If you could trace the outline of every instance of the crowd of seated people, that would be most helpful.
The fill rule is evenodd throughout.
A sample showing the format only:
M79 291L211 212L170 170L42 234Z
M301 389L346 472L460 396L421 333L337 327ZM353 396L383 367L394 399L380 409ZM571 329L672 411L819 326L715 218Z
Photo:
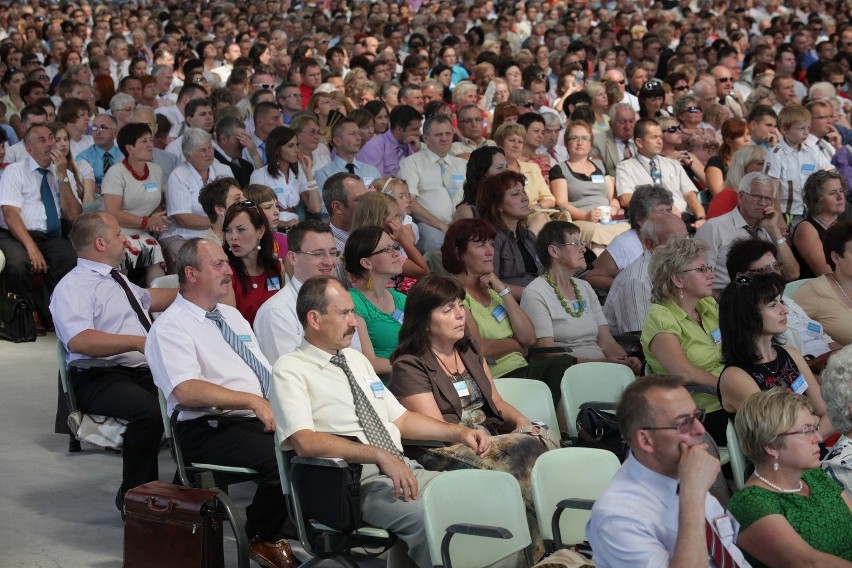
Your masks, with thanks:
M271 566L291 566L270 432L301 455L336 455L365 464L364 480L379 497L365 508L365 519L399 532L416 563L427 564L422 527L402 519L420 513L409 501L441 469L501 466L487 448L524 456L524 471L545 449L527 417L500 397L495 386L505 377L543 381L557 405L566 368L598 360L628 367L634 375L665 375L626 393L618 419L632 453L610 499L595 508L614 528L623 514L652 519L671 530L658 547L644 548L654 566L708 555L695 535L715 465L703 447L706 433L721 446L731 418L756 469L728 526L717 527L728 550L737 531L752 565L780 565L783 558L847 557L847 550L824 545L764 494L812 490L842 514L832 479L843 482L843 436L823 476L802 455L837 432L847 434L839 351L852 341L852 228L848 177L852 160L852 21L832 7L808 14L765 1L725 11L710 7L642 8L475 2L429 9L380 1L341 7L236 7L214 0L192 15L177 7L158 15L148 6L0 6L10 28L0 36L0 277L1 289L28 300L40 329L57 331L82 411L129 420L116 506L130 488L156 478L156 388L174 405L211 406L253 414L212 426L201 413L182 413L180 433L187 457L255 468L262 476L248 516L253 554ZM654 491L679 478L684 519L672 518L639 498L626 514L611 505L637 481ZM636 534L615 543L594 513L588 534L604 566L630 565ZM400 439L441 439L447 446L404 455ZM381 441L367 436L362 397L384 427ZM785 537L777 547L759 548L769 530ZM775 386L803 396L775 401ZM774 404L781 410L772 423L759 419ZM167 274L180 288L160 289ZM378 502L404 500L399 510ZM626 333L641 346L628 351Z

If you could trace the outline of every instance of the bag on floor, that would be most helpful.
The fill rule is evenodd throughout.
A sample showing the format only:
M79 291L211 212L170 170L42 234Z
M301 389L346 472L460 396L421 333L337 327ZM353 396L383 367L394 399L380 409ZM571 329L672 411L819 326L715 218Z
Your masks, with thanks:
M25 299L13 293L0 296L0 339L17 343L35 341L37 337L37 332L33 314L33 306Z

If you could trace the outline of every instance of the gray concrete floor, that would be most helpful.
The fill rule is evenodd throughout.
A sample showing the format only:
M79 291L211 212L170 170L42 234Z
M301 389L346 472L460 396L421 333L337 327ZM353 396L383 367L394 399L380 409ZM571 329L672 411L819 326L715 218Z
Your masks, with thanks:
M0 341L0 568L85 568L119 568L123 563L123 525L113 500L121 478L121 457L93 446L84 446L84 452L68 454L68 436L53 434L57 387L56 340L52 333L32 343L16 344ZM160 452L160 478L170 482L175 469L168 450ZM249 502L253 489L249 484L231 487L231 497L243 507ZM234 542L226 524L225 553L227 566L236 566ZM364 565L374 568L385 565L382 560L364 559ZM326 560L321 566L326 568L338 565ZM294 546L297 556L302 551Z

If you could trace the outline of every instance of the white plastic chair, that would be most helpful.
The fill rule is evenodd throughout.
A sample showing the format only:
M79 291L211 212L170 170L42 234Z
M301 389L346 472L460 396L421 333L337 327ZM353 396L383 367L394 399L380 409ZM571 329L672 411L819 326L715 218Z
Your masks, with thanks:
M433 566L448 568L483 568L524 550L528 565L532 566L531 539L525 513L525 508L517 480L509 473L483 470L460 470L446 472L430 481L422 495L427 541Z
M745 481L745 472L747 460L741 449L735 428L734 421L729 419L726 431L727 447L730 463L733 474L734 487L737 491L743 488Z
M574 365L567 369L560 386L562 404L569 433L572 437L577 437L576 420L581 404L592 401L603 402L617 402L623 391L635 378L630 367L616 363L600 362L589 362Z
M567 546L585 542L585 526L590 516L591 507L615 474L621 465L616 455L609 451L593 448L574 447L554 450L545 453L536 460L531 475L531 492L540 533L548 550L557 550Z
M556 413L549 387L544 383L534 379L518 378L500 378L494 380L497 390L501 397L525 416L531 420L544 422L551 431L555 433L560 432Z

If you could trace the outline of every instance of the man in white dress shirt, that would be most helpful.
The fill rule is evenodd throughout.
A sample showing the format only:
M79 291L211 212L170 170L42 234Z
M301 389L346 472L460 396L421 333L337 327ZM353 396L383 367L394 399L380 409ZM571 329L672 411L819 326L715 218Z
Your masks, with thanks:
M697 198L697 189L689 178L680 163L675 160L660 155L663 147L662 129L655 119L639 119L634 128L634 141L638 152L632 159L626 159L616 166L616 192L619 200L623 207L627 207L636 186L651 183L664 186L672 195L675 212L680 215L691 213L690 222L694 221L694 228L699 228L706 220L705 210Z
M451 117L445 115L437 114L426 119L423 129L424 146L417 152L403 159L400 163L399 177L403 178L408 184L412 199L412 215L418 222L420 233L418 247L424 252L439 249L456 208L462 197L462 189L466 173L466 161L450 154L453 141L453 129Z
M260 478L253 500L246 512L246 533L253 539L250 555L263 566L293 568L294 560L283 531L287 515L284 496L281 490L273 439L275 420L267 397L271 367L258 346L250 325L235 308L219 303L231 288L232 271L222 247L205 239L195 238L186 242L177 255L176 268L180 284L180 292L174 302L154 323L145 345L145 352L155 383L167 399L170 415L177 404L193 407L215 407L225 411L224 415L211 416L196 412L180 412L178 432L186 462L201 462L251 468L259 472Z
M260 348L269 361L275 362L282 356L295 350L301 342L304 335L304 330L296 315L296 300L303 283L315 276L335 276L338 270L338 258L341 252L337 247L329 225L316 220L305 220L288 229L288 245L287 260L293 268L293 274L285 286L261 306L256 315L254 323L254 329L259 341ZM360 342L357 331L353 337L352 348L361 351Z
M750 566L735 543L739 525L709 492L720 471L720 461L710 454L704 440L703 415L677 377L649 376L633 382L623 393L617 411L621 431L630 448L630 454L594 506L585 532L594 552L596 566L603 568L637 567L652 568L671 566L719 568L736 565L743 568Z

